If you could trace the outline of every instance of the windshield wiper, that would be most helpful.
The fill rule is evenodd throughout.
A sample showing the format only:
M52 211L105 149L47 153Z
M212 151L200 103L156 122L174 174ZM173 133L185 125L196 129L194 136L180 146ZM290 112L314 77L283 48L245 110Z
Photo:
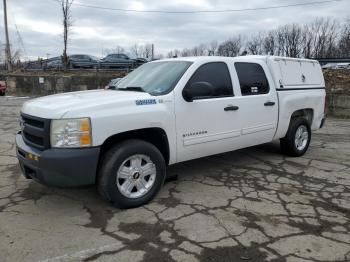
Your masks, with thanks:
M136 86L127 86L129 87L122 88L118 88L115 90L126 91L131 91L142 92L146 92L142 87Z

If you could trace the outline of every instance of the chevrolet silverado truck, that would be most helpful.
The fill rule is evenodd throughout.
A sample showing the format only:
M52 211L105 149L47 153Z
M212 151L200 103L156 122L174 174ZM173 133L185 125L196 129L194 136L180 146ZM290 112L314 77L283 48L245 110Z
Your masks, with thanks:
M113 90L96 90L58 94L34 99L26 102L21 109L20 118L21 131L16 135L17 154L24 177L33 179L50 186L68 187L95 184L103 198L120 208L130 208L144 204L151 200L161 188L166 176L166 167L172 164L270 142L274 140L280 140L281 151L292 157L302 156L308 149L313 131L322 127L325 117L325 82L318 61L269 56L246 56L233 58L225 57L192 57L161 60L148 63L143 65L119 81Z

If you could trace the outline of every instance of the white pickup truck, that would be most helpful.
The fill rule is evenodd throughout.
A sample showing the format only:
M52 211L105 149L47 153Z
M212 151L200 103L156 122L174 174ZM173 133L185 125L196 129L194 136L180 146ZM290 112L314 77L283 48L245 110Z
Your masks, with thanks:
M38 98L25 103L21 111L21 131L16 135L17 155L25 177L34 179L48 185L64 187L96 184L102 196L115 205L124 208L135 207L146 203L152 199L160 189L164 181L167 166L180 162L269 142L280 139L282 151L291 156L301 156L307 151L311 138L311 131L319 129L324 124L325 85L320 65L317 61L268 56L247 56L234 58L220 57L195 57L161 60L145 64L123 78L113 90L97 90L67 93Z

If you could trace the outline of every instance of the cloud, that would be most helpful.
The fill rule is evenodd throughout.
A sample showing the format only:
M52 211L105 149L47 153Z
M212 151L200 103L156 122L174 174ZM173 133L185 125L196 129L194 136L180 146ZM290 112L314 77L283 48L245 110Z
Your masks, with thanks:
M215 40L221 41L238 34L248 35L262 30L266 31L288 23L308 23L317 17L327 17L343 19L347 16L350 9L350 0L319 5L267 10L225 13L167 14L122 12L93 9L75 5L72 9L73 25L69 48L69 53L84 53L101 56L103 48L112 48L118 45L127 48L135 43L154 43L157 53L165 53L174 48L188 48L200 43L206 43ZM35 0L31 1L17 0L8 1L10 33L12 45L17 48L23 48L19 40L17 30L22 38L27 57L33 57L51 55L49 56L60 55L62 48L62 21L59 4L51 0ZM296 4L290 0L268 0L264 1L252 0L243 1L223 0L169 0L165 1L157 0L149 1L107 0L103 1L93 0L74 0L78 3L109 7L142 10L210 10L248 8L286 4ZM4 32L2 23L0 29L0 42L4 42Z

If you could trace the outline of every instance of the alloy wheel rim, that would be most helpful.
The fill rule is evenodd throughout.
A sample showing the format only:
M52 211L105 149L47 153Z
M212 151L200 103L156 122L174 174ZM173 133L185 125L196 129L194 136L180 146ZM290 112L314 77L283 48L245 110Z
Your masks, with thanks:
M297 149L297 150L301 151L304 150L307 145L309 137L309 135L307 127L303 125L299 126L296 132L295 137L295 145Z
M118 189L122 195L128 198L138 198L143 196L149 192L153 186L155 181L156 175L156 167L155 165L148 156L141 154L137 154L131 156L124 161L119 168L117 172L116 182Z

